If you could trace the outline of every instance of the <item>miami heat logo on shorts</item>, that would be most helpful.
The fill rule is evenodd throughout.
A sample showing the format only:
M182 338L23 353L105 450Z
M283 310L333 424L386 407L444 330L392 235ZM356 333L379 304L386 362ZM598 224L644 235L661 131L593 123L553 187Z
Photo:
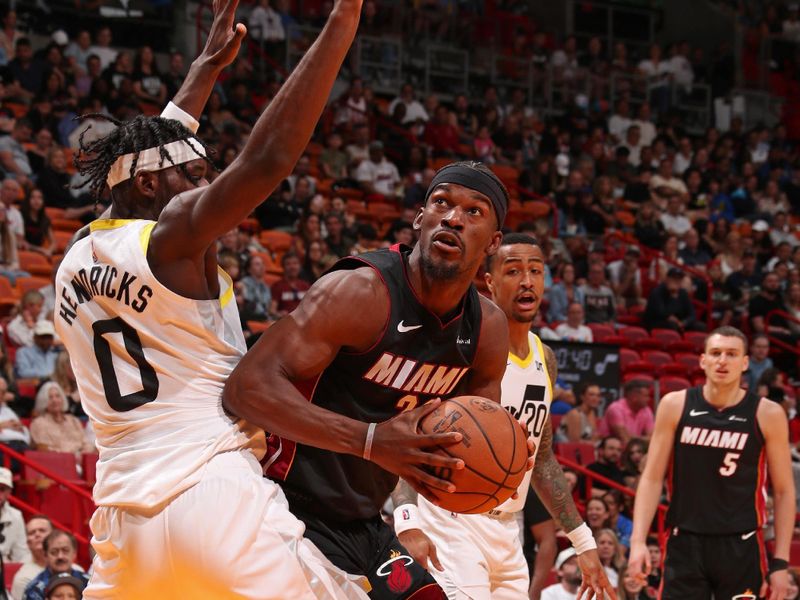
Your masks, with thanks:
M382 577L387 577L387 587L394 593L401 593L407 591L410 587L412 583L411 574L406 567L414 562L410 556L401 554L395 550L390 551L390 559L380 565L375 573Z
M733 596L731 600L757 600L757 596L749 589L744 592L744 593Z

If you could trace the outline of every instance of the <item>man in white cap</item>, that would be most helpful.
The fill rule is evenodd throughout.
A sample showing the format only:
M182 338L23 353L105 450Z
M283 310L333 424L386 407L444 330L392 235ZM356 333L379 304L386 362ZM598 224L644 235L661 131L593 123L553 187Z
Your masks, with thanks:
M560 552L556 559L555 568L559 578L559 583L549 586L542 591L541 600L575 600L577 597L577 592L581 583L581 573L577 563L577 558L575 549L571 547Z
M8 469L0 466L0 550L4 562L24 562L29 560L31 555L27 546L24 520L20 511L10 506L8 499L11 494L13 487L12 472Z
M55 331L53 323L47 320L37 321L34 330L34 345L18 349L16 356L16 373L19 378L43 379L51 376L54 370L57 356L59 352L53 346Z

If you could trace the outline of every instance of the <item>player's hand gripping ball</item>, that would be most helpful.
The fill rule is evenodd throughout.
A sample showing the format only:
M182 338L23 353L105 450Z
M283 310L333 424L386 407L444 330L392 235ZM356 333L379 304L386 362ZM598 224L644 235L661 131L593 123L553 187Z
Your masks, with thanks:
M440 492L431 500L443 509L458 513L483 513L495 508L513 495L525 475L529 455L525 433L519 423L499 404L485 398L474 396L462 396L445 401L420 421L419 430L425 433L444 433L454 431L460 432L463 437L462 442L446 447L437 447L440 453L462 459L466 467L461 470L438 468L433 471L436 476L451 481L456 487L455 493Z

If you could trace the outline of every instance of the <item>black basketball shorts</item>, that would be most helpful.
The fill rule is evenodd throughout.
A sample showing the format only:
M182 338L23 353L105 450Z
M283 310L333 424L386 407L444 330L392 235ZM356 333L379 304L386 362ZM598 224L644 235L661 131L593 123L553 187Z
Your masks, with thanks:
M660 600L719 600L756 600L766 575L766 555L761 530L731 535L700 535L676 529L671 532L666 547Z

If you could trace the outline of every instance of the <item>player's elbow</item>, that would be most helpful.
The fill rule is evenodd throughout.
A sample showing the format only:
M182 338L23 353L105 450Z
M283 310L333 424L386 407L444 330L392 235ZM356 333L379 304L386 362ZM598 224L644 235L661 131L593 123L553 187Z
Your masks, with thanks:
M223 389L222 400L223 406L226 411L241 418L248 420L253 418L252 409L252 386L255 382L254 374L249 373L247 369L236 368L232 373L228 379Z

